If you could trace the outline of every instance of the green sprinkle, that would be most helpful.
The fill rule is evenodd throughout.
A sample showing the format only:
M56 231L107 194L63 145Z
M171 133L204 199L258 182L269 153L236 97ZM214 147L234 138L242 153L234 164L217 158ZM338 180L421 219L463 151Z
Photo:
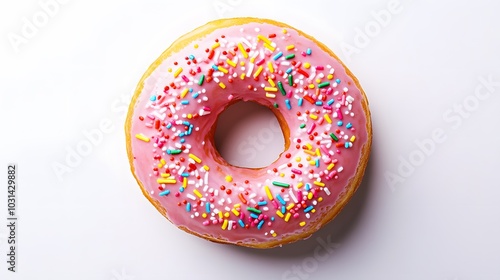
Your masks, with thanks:
M202 74L198 82L198 85L202 86L201 85L203 84L205 76L206 75Z
M319 88L323 88L328 86L331 84L328 82L322 82L324 83L320 83L318 86Z
M276 181L274 181L271 183L275 186L277 186L285 188L289 188L290 186L290 184L280 182Z
M334 133L330 133L331 138L335 141L338 141L339 140L335 134Z
M276 108L278 108L280 106L276 103L275 103L272 105Z
M286 92L281 81L278 81L278 87L283 96L287 95L286 94Z
M262 212L261 210L251 207L247 207L247 210L256 214L261 214Z
M302 129L306 127L306 124L300 124L300 128L302 128Z
M293 86L293 77L294 76L290 75L288 77L288 84L291 86Z
M176 155L174 154L179 154L183 151L179 150L167 150L167 154L171 154Z
M284 59L288 60L293 59L295 56L295 54L290 54L284 57L286 58Z

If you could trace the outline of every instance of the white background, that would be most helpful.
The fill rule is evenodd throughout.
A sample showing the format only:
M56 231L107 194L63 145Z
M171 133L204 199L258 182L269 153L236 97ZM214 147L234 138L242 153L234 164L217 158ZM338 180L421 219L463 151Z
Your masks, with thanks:
M111 280L190 279L434 279L439 280L500 279L500 185L498 181L500 149L499 117L500 95L500 22L498 1L433 1L401 0L386 22L377 23L376 16L388 10L389 0L361 1L243 1L234 0L184 1L91 1L71 0L59 5L44 24L41 3L35 0L0 2L0 175L1 179L0 204L0 279L86 279ZM359 78L369 98L373 121L373 147L365 178L359 190L338 218L307 240L279 248L263 251L211 243L182 232L166 221L142 195L129 170L123 128L125 109L138 80L153 60L179 36L212 19L237 16L256 16L280 20L305 31L331 47ZM7 163L18 163L18 273L7 272L6 181ZM105 130L86 155L68 165L67 158L78 145L87 142L85 133L99 129L103 123ZM440 143L428 144L425 155L416 142L429 142L435 130L441 132ZM23 35L22 31L27 22L38 23L37 31ZM335 249L326 251L320 241L335 243ZM481 78L495 81L488 91L481 82ZM53 171L57 164L69 167L64 174ZM465 105L462 114L457 111Z

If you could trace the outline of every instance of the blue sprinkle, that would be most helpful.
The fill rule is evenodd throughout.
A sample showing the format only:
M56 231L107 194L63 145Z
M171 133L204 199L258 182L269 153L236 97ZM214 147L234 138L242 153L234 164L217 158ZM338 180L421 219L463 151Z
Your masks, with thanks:
M191 211L191 204L189 201L186 205L186 211L189 212Z
M293 70L293 68L291 67L287 69L286 72L288 74L290 74Z
M343 122L342 121L338 121L337 124L338 126L342 126L343 124Z
M255 218L253 219L258 219L259 216L258 215L254 213L250 213L250 217Z
M183 177L189 177L189 173L188 172L184 172L180 175Z
M286 207L283 205L281 208L281 212L284 214L286 211Z
M303 102L303 98L299 98L298 103L299 108L301 105L302 107Z
M205 207L206 213L210 213L210 203L208 202L207 201L205 206L207 207Z
M167 129L170 129L172 127L172 123L168 123L166 126Z
M243 222L240 218L238 222L241 227L244 228L245 226L244 222Z
M257 204L260 206L262 206L267 205L267 201L259 201Z
M181 132L179 135L179 137L181 137L185 136L185 132Z
M287 99L285 101L287 109L290 110L291 110L291 106L290 101L291 100Z
M188 91L191 93L193 92L193 89L191 88L190 87Z
M261 220L258 225L257 228L260 230L262 227L264 223L264 220Z
M188 105L189 103L189 101L187 100L182 100L181 103L183 105Z
M156 101L156 97L157 99L156 95L152 95L150 98L150 101Z
M286 203L284 199L282 198L280 194L277 194L276 197L280 202L281 204L285 205Z
M334 99L331 99L326 103L330 106L334 103Z
M165 196L169 194L170 194L170 190L166 190L158 194L161 196Z
M349 142L346 142L344 146L346 147L344 148L349 148Z
M280 58L283 54L281 51L279 52L275 55L273 56L273 60L276 60Z
M315 105L320 106L324 105L323 104L323 102L321 101L317 101L316 100Z
M308 192L311 188L311 185L308 183L306 183L305 188Z
M319 168L320 164L320 163L319 159L316 159L315 166Z
M218 66L214 64L213 63L212 68L217 71L218 71Z
M199 95L199 92L195 92L197 93L192 94L192 96L195 100Z
M309 47L306 51L307 56L308 55L311 55L312 53L312 51Z
M179 189L179 190L181 193L184 192L185 188L181 186Z
M193 60L195 58L194 55L190 54L192 55L187 56L189 57L189 59Z
M185 141L185 139L181 139L180 142L180 143L184 143Z
M187 121L183 121L183 123L182 121L183 125L188 126L190 126L190 123Z
M352 128L352 124L350 123L349 122L346 126L347 130L348 129Z
M306 208L304 210L305 213L310 212L313 208L313 206L311 205Z
M269 219L272 221L276 220L275 219L275 217L273 216Z
M339 84L341 83L341 80L340 79L336 79L336 83Z
M187 135L191 135L192 131L192 127L190 126L187 132Z

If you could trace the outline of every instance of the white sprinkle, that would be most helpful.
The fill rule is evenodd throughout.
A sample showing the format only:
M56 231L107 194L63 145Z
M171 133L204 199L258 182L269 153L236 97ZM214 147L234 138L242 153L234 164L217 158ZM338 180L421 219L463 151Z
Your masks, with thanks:
M326 187L323 188L323 189L326 194L329 195L331 194L330 190Z

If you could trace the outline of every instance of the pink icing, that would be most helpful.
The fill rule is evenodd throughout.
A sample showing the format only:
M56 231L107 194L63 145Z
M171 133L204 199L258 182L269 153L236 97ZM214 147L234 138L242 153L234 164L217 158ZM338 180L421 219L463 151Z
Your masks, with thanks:
M367 142L366 119L361 104L363 96L342 65L310 40L293 29L256 22L217 30L192 42L182 50L162 61L145 81L131 117L131 145L135 174L151 197L162 206L171 222L201 235L214 237L229 243L267 242L310 231L313 225L332 208L354 175L361 156L361 147ZM213 135L208 133L214 125L219 114L233 101L254 101L269 107L277 106L290 131L289 146L271 166L259 169L249 169L227 165L214 148ZM292 87L289 83L289 75L293 76Z

